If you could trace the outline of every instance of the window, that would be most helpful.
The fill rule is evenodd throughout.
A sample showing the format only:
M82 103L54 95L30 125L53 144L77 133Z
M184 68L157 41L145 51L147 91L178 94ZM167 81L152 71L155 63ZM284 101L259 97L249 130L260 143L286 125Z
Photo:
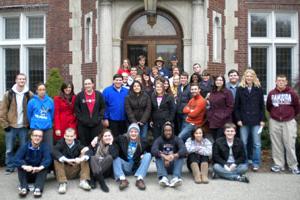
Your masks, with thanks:
M0 97L2 97L5 91L12 87L15 82L15 75L21 72L27 74L27 79L30 89L33 89L37 82L44 82L45 72L45 46L46 42L45 35L45 15L42 13L5 13L0 15L0 65L4 67L0 71Z
M214 16L213 19L214 19L213 24L213 62L216 62L221 63L222 57L222 20L222 16L220 13L216 13L214 10L213 15Z
M249 50L249 66L255 70L265 92L265 94L275 87L275 83L276 75L283 74L287 76L290 84L293 86L296 82L298 78L299 64L298 52L299 44L298 33L299 35L298 22L298 14L291 12L286 13L271 11L262 13L253 11L249 13L248 21L249 32L248 38Z
M89 63L92 62L92 44L93 46L92 39L93 41L92 36L93 32L92 25L92 12L91 12L85 15L85 63Z

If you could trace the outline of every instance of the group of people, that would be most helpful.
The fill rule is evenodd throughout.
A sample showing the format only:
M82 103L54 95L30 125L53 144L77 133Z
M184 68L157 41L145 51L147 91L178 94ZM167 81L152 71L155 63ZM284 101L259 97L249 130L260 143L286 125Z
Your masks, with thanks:
M61 87L60 94L52 99L47 95L45 83L38 84L34 95L26 85L26 75L21 73L16 76L16 84L6 92L2 100L0 116L1 124L5 131L6 151L6 173L12 173L17 168L20 185L19 190L20 197L28 194L28 183L34 181L34 197L41 197L47 173L53 169L59 184L58 191L61 195L67 192L67 180L80 176L79 186L86 191L96 187L98 181L102 191L108 192L109 188L104 181L106 177L113 176L118 181L120 190L127 188L129 183L126 177L133 174L136 178L135 186L141 190L147 189L144 181L153 156L156 164L159 183L162 187L176 187L182 184L181 174L185 157L188 168L193 175L195 183L209 183L208 175L209 163L213 164L213 178L221 178L249 183L249 179L245 175L250 165L253 171L258 171L261 166L261 134L266 121L265 112L264 92L254 70L247 69L240 80L238 71L232 69L228 73L228 80L227 84L223 75L212 76L205 70L201 73L201 66L197 63L193 65L193 74L189 78L189 74L180 70L176 56L172 56L170 68L164 67L164 60L160 57L156 59L154 68L145 67L146 60L144 56L138 56L139 66L130 66L130 61L125 59L121 67L113 77L113 83L101 92L96 90L93 79L89 78L84 80L83 90L75 95L72 83L64 83ZM299 112L299 98L295 91L288 86L288 81L285 75L278 75L276 79L276 88L269 92L265 108L270 113L269 128L272 147L272 156L274 163L271 169L274 173L285 170L286 163L293 174L299 174L297 159L295 153L295 142L297 131L296 116ZM17 136L21 146L15 155L13 150ZM28 128L30 136L28 141Z

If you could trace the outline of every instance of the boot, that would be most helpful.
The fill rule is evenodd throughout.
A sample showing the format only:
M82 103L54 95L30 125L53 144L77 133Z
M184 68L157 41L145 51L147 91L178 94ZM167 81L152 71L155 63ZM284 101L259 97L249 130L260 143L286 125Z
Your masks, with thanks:
M201 177L201 175L198 163L194 162L192 162L190 166L191 166L192 173L194 178L195 183L199 184L200 183L202 182Z
M109 192L109 189L105 182L104 177L102 173L101 172L98 176L99 183L100 185L100 189L105 192Z
M208 177L208 163L207 162L203 162L202 164L201 162L201 170L202 182L206 184L209 182Z

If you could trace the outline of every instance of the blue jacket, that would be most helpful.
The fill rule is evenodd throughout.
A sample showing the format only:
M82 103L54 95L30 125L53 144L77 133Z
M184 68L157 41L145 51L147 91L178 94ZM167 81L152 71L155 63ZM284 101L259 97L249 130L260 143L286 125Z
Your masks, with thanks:
M103 91L103 95L105 102L106 107L104 115L104 119L114 120L117 121L121 121L126 120L125 103L125 99L128 94L128 89L121 87L120 92L113 86L115 85L112 85L108 87Z
M33 95L35 96L29 101L27 111L27 115L31 130L32 129L47 130L51 128L52 128L52 126L54 115L54 104L52 99L47 95L43 98L45 99L40 99L37 95Z
M19 168L23 165L30 165L36 167L41 166L45 166L43 167L48 168L52 162L51 153L50 149L47 144L43 143L37 148L33 148L31 142L32 141L29 141L18 149L14 159L14 163L15 167Z

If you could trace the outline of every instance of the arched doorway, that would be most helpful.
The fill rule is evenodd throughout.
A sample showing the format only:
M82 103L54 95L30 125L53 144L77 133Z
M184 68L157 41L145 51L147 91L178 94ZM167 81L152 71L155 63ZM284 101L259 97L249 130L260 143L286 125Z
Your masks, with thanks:
M137 58L140 55L144 55L147 59L146 64L150 67L154 66L154 61L158 56L162 56L168 66L169 60L172 55L177 55L179 62L179 66L183 67L182 65L183 61L182 50L182 40L183 36L181 27L176 19L169 13L165 11L161 10L157 10L157 17L156 24L152 27L147 24L147 16L145 11L140 11L133 14L127 19L123 26L122 33L122 59L129 58L133 65L138 65Z

